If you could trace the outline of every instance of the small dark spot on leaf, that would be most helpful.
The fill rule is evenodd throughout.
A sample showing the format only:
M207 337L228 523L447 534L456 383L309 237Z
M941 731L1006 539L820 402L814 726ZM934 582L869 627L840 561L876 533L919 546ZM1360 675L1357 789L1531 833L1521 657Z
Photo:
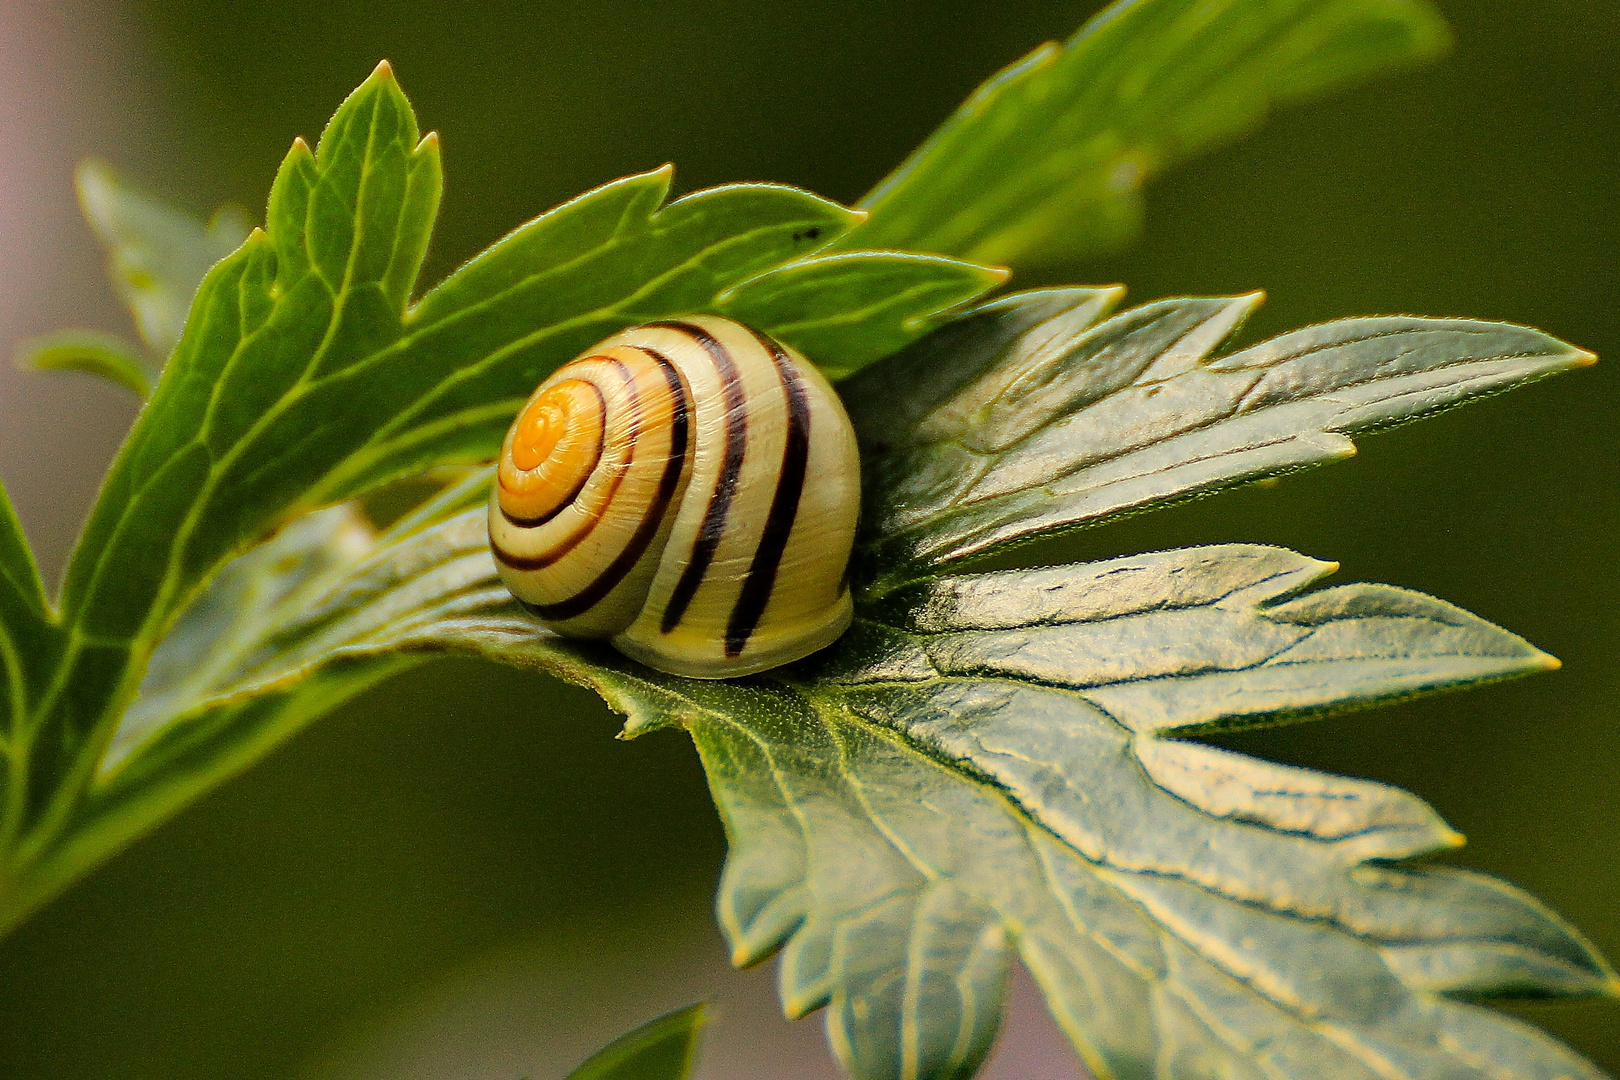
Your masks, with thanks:
M793 238L794 242L801 242L805 240L813 240L819 238L821 231L820 226L815 226L803 231L794 233Z

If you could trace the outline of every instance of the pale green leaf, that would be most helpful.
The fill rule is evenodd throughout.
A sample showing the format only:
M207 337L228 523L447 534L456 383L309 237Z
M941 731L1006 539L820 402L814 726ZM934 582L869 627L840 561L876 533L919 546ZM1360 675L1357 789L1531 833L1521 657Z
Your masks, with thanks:
M857 624L837 645L808 661L746 680L706 684L653 673L601 646L569 642L543 631L500 585L487 545L484 472L471 474L372 542L340 510L326 511L237 562L175 628L120 736L121 758L92 785L58 845L44 849L19 891L35 903L221 777L251 761L336 701L423 655L447 649L540 668L593 687L629 717L628 734L680 724L696 739L733 843L719 910L739 963L782 949L782 1000L794 1016L825 1005L832 1044L856 1077L967 1077L993 1041L1013 950L1035 975L1076 1047L1102 1076L1377 1077L1380 1057L1422 1077L1492 1077L1463 1047L1481 1046L1525 1078L1601 1075L1543 1035L1453 996L1615 993L1614 974L1577 934L1523 893L1481 876L1405 865L1461 839L1417 798L1387 786L1272 765L1177 738L1191 732L1282 721L1549 668L1553 660L1514 636L1429 596L1373 584L1304 591L1332 567L1277 549L1237 545L1166 552L1087 565L914 580L857 578ZM1535 363L1577 355L1531 330L1442 322L1411 351L1396 326L1377 397L1362 395L1366 355L1336 365L1333 350L1372 336L1302 331L1322 349L1266 345L1208 362L1249 305L1240 301L1168 301L1097 323L1117 291L1051 290L995 303L848 384L861 437L898 485L927 470L936 445L1008 431L1021 438L1153 370L1165 384L1207 367L1254 374L1238 395L1263 404L1273 356L1314 358L1331 374L1333 409L1387 422L1437 403L1401 381L1434 368L1473 391L1534 373L1455 346L1479 338L1492 356L1516 332ZM987 501L983 525L1037 534L1019 501ZM1224 399L1204 389L1181 400L1194 413ZM1289 395L1324 383L1296 372L1283 381Z
M91 159L80 164L76 176L81 210L109 255L109 268L115 287L130 308L142 339L160 356L166 356L178 342L194 294L208 269L235 250L247 237L251 225L240 212L229 208L220 210L207 224L133 187L105 164Z
M1021 264L1097 254L1132 238L1140 228L1142 184L1165 168L1255 127L1272 108L1387 70L1429 60L1445 50L1450 38L1444 23L1427 0L1259 0L1239 3L1204 0L1118 0L1061 45L1047 43L987 81L916 151L861 202L872 217L840 241L840 245L928 250L988 263Z
M1343 457L1355 451L1347 432L1385 427L1531 380L1592 363L1592 354L1531 329L1501 323L1402 316L1348 319L1293 332L1233 353L1217 354L1261 297L1160 300L1099 321L1121 290L1053 289L1018 294L990 303L843 386L863 442L865 555L882 583L920 572L926 566L1213 489Z
M143 400L151 393L151 378L146 360L138 350L117 337L88 330L62 331L26 341L19 345L16 358L19 367L41 370L61 370L78 371L104 378L130 390Z
M656 674L599 646L567 642L542 631L498 584L478 506L397 532L303 600L304 610L195 707L109 775L105 796L128 800L177 762L175 750L219 738L221 718L254 698L273 701L315 680L420 650L451 649L542 668L598 689L638 732L683 725L698 743L732 843L719 912L740 964L780 949L783 1002L794 1016L827 1004L831 1041L856 1077L969 1076L996 1033L1005 971L1014 950L1037 977L1064 1027L1099 1075L1150 1076L1155 1062L1176 1061L1187 1076L1382 1077L1372 1060L1389 1055L1415 1076L1494 1077L1465 1047L1484 1047L1523 1078L1602 1075L1543 1035L1449 995L1613 993L1613 973L1580 937L1526 895L1480 875L1399 865L1460 840L1421 800L1384 785L1275 765L1168 737L1185 731L1284 719L1543 669L1552 661L1523 641L1441 601L1379 585L1303 591L1332 567L1277 549L1239 545L1166 552L1087 565L931 579L863 605L854 630L825 654L763 677L712 684Z
M373 529L352 504L342 504L301 518L268 542L229 564L171 629L153 655L143 678L139 697L124 714L102 767L113 767L129 747L209 695L210 689L230 681L243 655L263 647L265 636L305 612L305 592L320 585L334 572L344 574L373 550Z

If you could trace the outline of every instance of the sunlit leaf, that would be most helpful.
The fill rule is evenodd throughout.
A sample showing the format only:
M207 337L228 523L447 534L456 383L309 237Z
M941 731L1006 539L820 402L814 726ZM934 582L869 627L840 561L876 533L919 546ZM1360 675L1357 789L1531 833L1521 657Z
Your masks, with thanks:
M1216 354L1261 297L1164 300L1097 321L1120 295L1120 290L1056 289L1019 294L995 301L843 386L863 441L866 554L885 579L917 573L928 565L1240 482L1343 457L1355 452L1347 432L1385 427L1534 379L1592 363L1592 354L1526 327L1469 320L1390 317L1348 319L1296 331L1238 351Z
M305 610L204 702L112 773L106 795L126 799L175 763L175 749L219 737L218 718L256 695L280 701L329 672L364 672L367 658L444 648L542 668L594 687L627 717L630 734L680 724L696 739L732 841L719 912L740 964L780 949L783 1002L793 1016L827 1005L831 1042L857 1078L969 1076L996 1034L1006 968L1015 949L1097 1075L1150 1075L1153 1061L1178 1061L1187 1075L1380 1077L1380 1054L1423 1076L1494 1077L1466 1047L1489 1047L1492 1062L1526 1078L1602 1075L1542 1034L1446 995L1613 993L1614 976L1586 942L1526 895L1480 875L1398 865L1461 841L1423 802L1392 787L1279 766L1170 737L1187 731L1269 722L1546 668L1552 660L1514 636L1433 598L1376 584L1303 591L1333 567L1278 549L1240 545L1179 550L1085 565L930 579L863 606L851 634L811 661L747 680L708 684L654 673L601 647L563 641L541 630L498 584L478 506L392 534L305 600Z
M1390 69L1428 60L1446 49L1450 33L1428 0L1268 0L1252 3L1212 3L1207 0L1118 0L1062 45L1047 43L987 81L916 151L861 202L872 217L844 238L843 246L918 248L989 263L1014 264L1089 256L1116 246L1139 231L1144 181L1181 160L1251 129L1273 108Z
M872 197L872 219L789 186L736 184L668 202L668 168L607 184L523 226L412 303L441 188L436 139L425 137L385 64L342 105L313 152L297 141L272 188L266 224L206 275L171 361L106 483L52 613L11 509L0 500L0 672L8 715L0 929L7 929L109 855L344 700L435 653L458 652L541 669L595 689L627 718L626 735L679 725L695 739L732 842L718 912L739 964L780 952L781 998L793 1016L825 1006L832 1047L858 1079L968 1077L994 1041L1009 964L1027 965L1076 1047L1099 1077L1598 1079L1598 1070L1534 1029L1458 998L1616 993L1620 982L1587 942L1524 893L1486 877L1412 862L1461 840L1424 802L1392 787L1267 763L1191 741L1199 732L1281 722L1542 670L1557 663L1522 640L1438 599L1382 585L1310 589L1333 567L1281 549L1229 544L1040 569L942 576L944 562L1349 452L1348 431L1387 425L1592 359L1536 330L1463 320L1347 319L1219 355L1258 297L1167 300L1108 317L1119 289L1042 289L962 312L1004 274L948 256L1068 254L1119 235L1141 174L1254 122L1267 106L1432 50L1444 34L1419 0L1285 0L1253 6L1134 0L992 83ZM703 683L655 673L607 649L549 634L501 586L486 542L487 469L475 469L378 535L348 500L427 469L487 462L522 398L559 363L626 324L702 310L743 317L841 376L863 448L865 498L853 629L817 657L747 679ZM689 1009L632 1034L583 1066L579 1078L683 1077L690 1068L701 1012ZM133 240L155 250L164 213L127 202L109 180L105 193Z
M119 338L93 331L80 330L55 333L23 342L17 349L17 362L20 367L42 370L78 371L104 378L130 390L143 400L150 394L151 386L146 360L139 351Z
M1615 993L1613 973L1581 938L1527 896L1487 877L1403 865L1461 840L1419 799L1391 787L1272 765L1176 738L1190 732L1277 722L1545 669L1555 662L1520 639L1439 600L1377 584L1304 591L1332 567L1282 550L1233 544L993 575L929 576L912 560L881 585L859 577L857 624L837 645L809 661L747 680L706 684L653 673L601 646L568 642L543 631L500 585L486 542L487 472L471 474L373 541L340 509L315 516L233 565L166 641L120 735L119 760L91 787L62 846L43 852L31 888L45 894L351 693L423 655L450 650L543 669L594 688L627 717L629 734L680 724L695 737L733 842L719 910L739 963L782 949L782 1000L794 1016L826 1004L832 1044L856 1077L970 1076L997 1031L1005 973L1014 951L1035 975L1077 1048L1101 1075L1151 1075L1150 1063L1170 1061L1189 1076L1376 1077L1379 1054L1420 1075L1489 1076L1460 1046L1484 1046L1527 1078L1601 1075L1544 1035L1449 996ZM1391 421L1452 399L1585 357L1535 332L1487 324L1429 323L1415 350L1401 344L1415 321L1395 325L1376 397L1362 396L1368 335L1321 328L1252 349L1208 361L1253 300L1167 301L1098 323L1117 290L1053 290L1010 298L945 329L847 385L862 440L896 486L931 475L934 448L1014 433L1020 440L1154 371L1161 386L1211 367L1241 376L1254 413L1326 399L1330 414ZM1028 537L1074 518L1029 520L1023 501L991 498L980 509L983 528ZM1233 411L1208 387L1179 399L1208 433ZM1280 406L1261 389L1275 357L1318 364L1286 377ZM1148 394L1133 400L1150 444L1163 417ZM1278 415L1323 431L1317 407ZM1432 369L1443 381L1403 383ZM1332 360L1348 340L1354 363Z
M913 342L921 332L948 320L945 313L1001 284L1008 276L1005 271L935 256L893 252L855 252L800 259L742 283L720 298L723 313L751 325L772 327L774 333L817 361L832 379L841 379Z

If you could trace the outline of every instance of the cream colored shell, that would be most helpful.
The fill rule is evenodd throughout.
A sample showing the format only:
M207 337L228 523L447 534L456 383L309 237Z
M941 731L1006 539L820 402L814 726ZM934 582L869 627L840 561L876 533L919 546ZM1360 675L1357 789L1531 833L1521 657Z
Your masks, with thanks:
M767 669L807 655L841 636L853 617L846 576L859 506L859 463L853 430L834 390L821 373L796 352L739 323L709 315L638 326L609 338L554 373L536 391L508 434L489 512L489 537L505 585L551 628L571 636L609 639L623 653L663 671L700 678L725 678ZM552 482L558 506L531 520L510 511L523 505L516 484L535 489L545 463L522 471L514 462L514 439L529 410L546 393L567 406L570 426L601 424L568 444L600 449L566 492Z

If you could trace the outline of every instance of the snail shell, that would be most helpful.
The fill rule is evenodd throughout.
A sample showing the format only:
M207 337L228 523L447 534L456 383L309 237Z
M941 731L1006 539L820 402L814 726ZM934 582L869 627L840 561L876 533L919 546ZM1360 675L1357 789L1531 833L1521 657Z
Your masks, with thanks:
M656 669L697 678L724 678L759 671L805 656L837 639L853 618L846 576L859 506L859 464L855 436L838 397L823 375L795 351L739 323L709 315L637 326L609 338L556 371L534 391L505 438L489 511L491 545L502 579L511 592L550 627L569 636L610 639L620 651Z

